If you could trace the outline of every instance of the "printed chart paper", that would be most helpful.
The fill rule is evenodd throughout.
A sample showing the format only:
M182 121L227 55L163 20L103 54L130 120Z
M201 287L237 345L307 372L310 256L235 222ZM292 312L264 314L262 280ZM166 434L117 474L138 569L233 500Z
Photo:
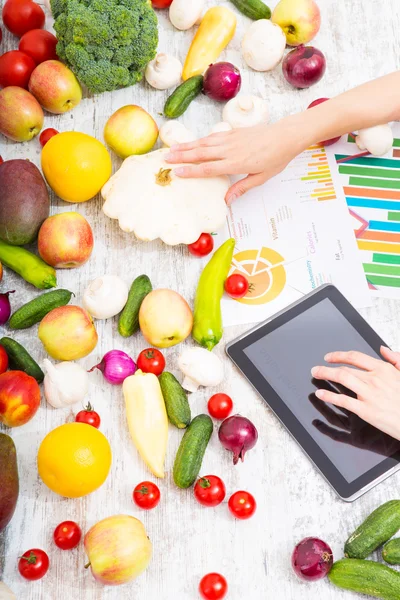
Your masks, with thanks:
M223 317L225 326L258 322L269 317L324 283L334 283L357 308L370 305L370 297L352 228L352 224L337 174L331 171L325 149L316 146L309 149L293 160L283 172L262 186L251 191L232 205L229 212L226 229L222 238L234 237L237 243L231 273L241 273L247 277L250 283L249 293L241 300L223 299Z
M343 190L352 220L352 226L357 242L360 258L371 293L376 296L400 298L400 124L393 124L395 137L393 147L386 157L361 157L352 159L341 164L337 162L346 157L360 153L352 137L344 138L338 143L327 148L328 162L331 169L337 171L340 177L340 186Z

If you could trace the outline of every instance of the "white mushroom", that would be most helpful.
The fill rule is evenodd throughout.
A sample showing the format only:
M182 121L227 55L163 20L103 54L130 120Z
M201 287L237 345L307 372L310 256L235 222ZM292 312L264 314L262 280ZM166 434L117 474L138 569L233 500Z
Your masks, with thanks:
M193 392L197 390L199 386L218 386L222 381L224 376L222 363L218 356L203 348L196 347L184 350L178 361L178 365L185 377L181 386L188 391Z
M187 30L197 24L202 14L206 0L173 0L173 1L169 9L169 18L174 27L179 30Z
M243 39L242 44L243 57L247 64L253 69L257 71L269 71L275 68L282 59L286 45L286 37L280 26L267 19L260 19L252 24L247 31Z
M233 127L227 122L223 122L223 121L214 125L210 131L210 135L215 133L219 133L231 131Z
M165 146L170 147L176 144L185 143L193 141L197 138L194 133L188 129L181 123L175 120L171 120L164 123L159 132L160 139L161 139Z
M388 124L385 124L359 130L355 140L357 145L360 150L366 150L371 154L377 156L381 156L387 153L393 146L393 132L391 128Z
M183 68L181 62L176 58L163 53L156 54L156 58L148 63L145 73L145 77L148 83L153 87L160 90L165 90L175 86L180 82Z
M257 96L251 95L239 95L229 101L225 106L223 112L223 121L227 122L234 128L249 127L268 122L269 118L269 110L267 102L263 99Z
M83 297L83 306L92 316L98 319L106 319L114 316L121 312L127 302L129 290L128 286L120 277L112 275L104 275L93 280L85 290Z

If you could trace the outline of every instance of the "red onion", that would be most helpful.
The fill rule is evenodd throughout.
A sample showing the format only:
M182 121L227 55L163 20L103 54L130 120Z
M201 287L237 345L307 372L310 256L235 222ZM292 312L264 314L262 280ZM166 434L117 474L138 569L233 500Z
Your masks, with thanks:
M292 566L297 575L301 578L308 581L315 581L324 577L328 574L331 569L333 562L333 556L331 548L325 542L317 538L309 537L304 539L296 545L292 555Z
M257 430L250 420L244 417L237 415L226 418L222 423L219 429L218 435L221 443L226 449L234 453L233 463L236 465L240 458L243 462L246 451L252 449L255 445L258 438L258 434Z
M333 138L319 142L319 145L323 146L327 146L331 145L335 143L341 139L341 135L337 137ZM308 106L308 110L309 109L322 103L330 99L328 98L320 98L315 100Z
M117 350L111 350L105 354L100 363L91 368L89 371L90 372L97 368L101 371L108 382L115 385L122 384L127 377L134 374L137 368L135 363L125 352Z
M240 90L241 86L241 77L240 72L232 63L226 62L221 62L210 65L204 75L203 88L204 94L217 101L222 102L228 101L236 96Z
M313 46L307 46L301 45L287 54L283 61L282 67L284 76L289 83L298 88L306 88L318 82L324 75L326 67L326 59L322 52Z
M13 291L9 291L5 293L0 294L0 325L4 325L8 320L10 316L11 312L11 307L9 298L9 294L13 293L16 291L14 289Z

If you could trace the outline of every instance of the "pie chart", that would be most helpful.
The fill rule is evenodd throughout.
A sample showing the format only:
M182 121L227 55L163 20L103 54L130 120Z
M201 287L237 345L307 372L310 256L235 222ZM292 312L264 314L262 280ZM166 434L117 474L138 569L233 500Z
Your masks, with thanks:
M239 273L246 276L250 285L247 295L243 298L236 300L241 303L251 305L258 305L265 304L272 301L279 296L284 289L286 284L286 273L284 265L285 259L281 254L270 248L262 247L259 249L254 249L241 251L234 255L232 267L230 274Z

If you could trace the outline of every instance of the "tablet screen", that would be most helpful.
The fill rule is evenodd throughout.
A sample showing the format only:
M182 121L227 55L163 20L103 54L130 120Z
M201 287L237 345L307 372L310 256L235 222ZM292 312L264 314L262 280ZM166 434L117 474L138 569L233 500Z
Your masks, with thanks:
M323 357L326 353L337 350L357 350L377 358L381 358L372 349L362 336L327 297L266 334L243 350L262 376L274 390L313 439L346 480L349 484L363 475L400 449L400 442L382 433L354 415L316 399L315 390L319 387L336 390L331 384L313 380L310 371L313 366L325 364Z

